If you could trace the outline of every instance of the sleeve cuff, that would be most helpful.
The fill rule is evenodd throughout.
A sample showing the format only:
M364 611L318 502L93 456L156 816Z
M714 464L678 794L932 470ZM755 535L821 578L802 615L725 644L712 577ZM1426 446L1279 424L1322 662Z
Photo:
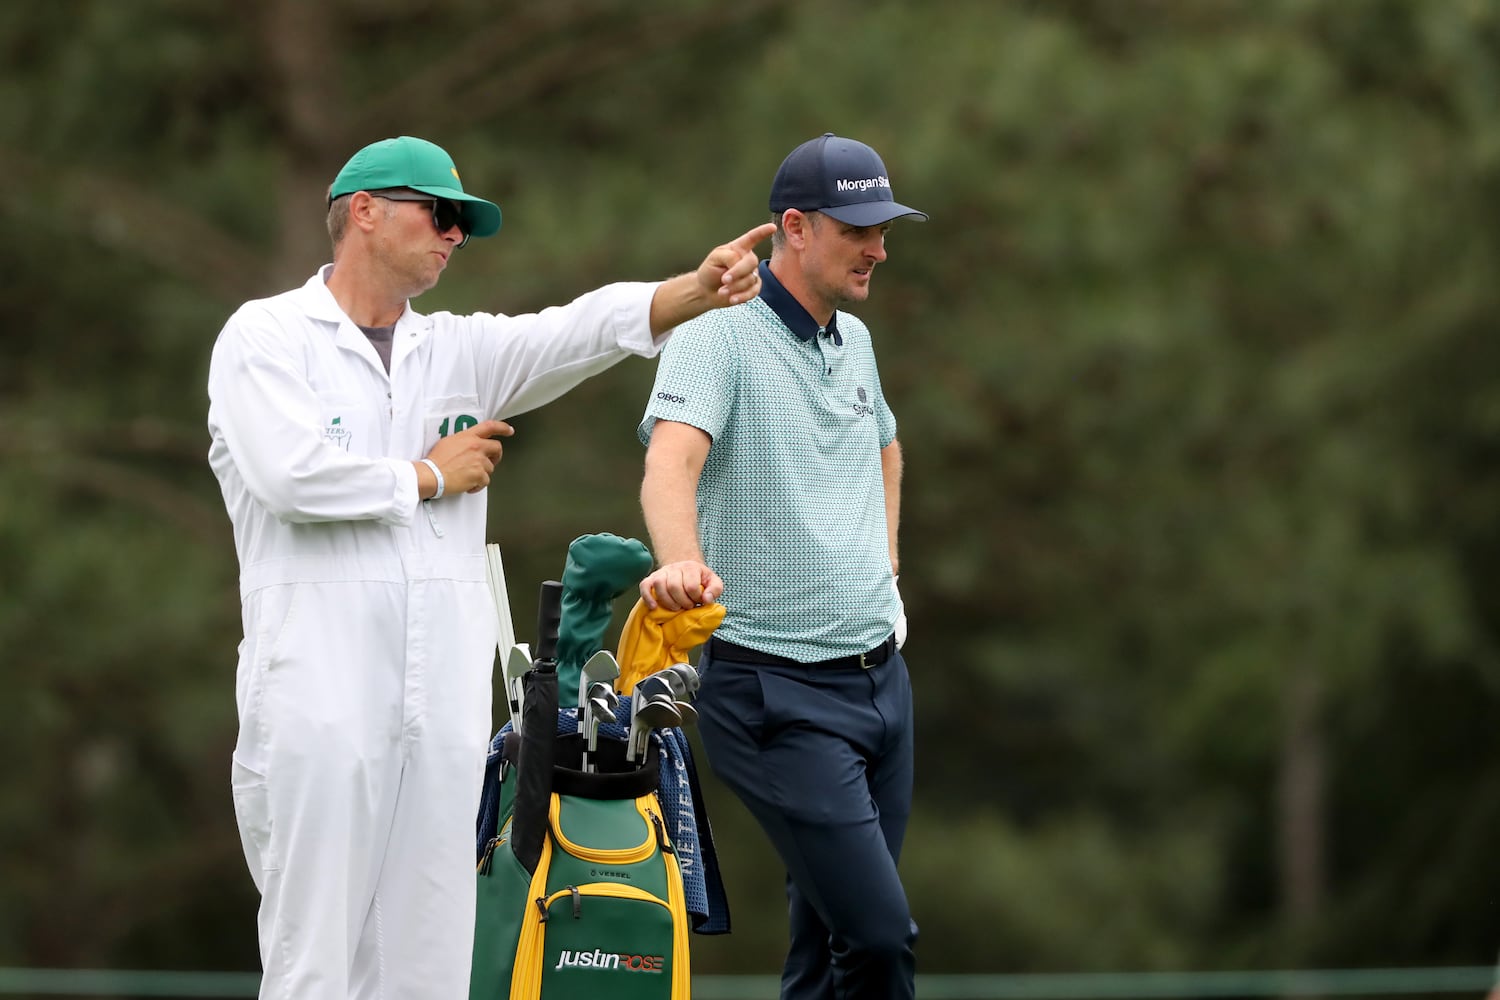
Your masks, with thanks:
M406 526L413 522L420 498L418 491L418 479L415 467L412 462L398 459L386 459L394 475L394 491L392 499L392 507L388 517L381 519L387 523L397 526Z
M665 331L660 337L653 337L650 328L650 315L652 302L661 282L631 282L621 284L621 296L614 312L617 345L623 350L634 355L649 358L658 355L672 331Z

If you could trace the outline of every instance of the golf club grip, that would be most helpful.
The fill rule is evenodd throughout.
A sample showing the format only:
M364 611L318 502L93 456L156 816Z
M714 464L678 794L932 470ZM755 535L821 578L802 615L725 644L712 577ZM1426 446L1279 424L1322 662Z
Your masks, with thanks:
M534 654L534 664L550 663L555 664L561 610L562 582L548 579L541 584L538 607L537 645Z

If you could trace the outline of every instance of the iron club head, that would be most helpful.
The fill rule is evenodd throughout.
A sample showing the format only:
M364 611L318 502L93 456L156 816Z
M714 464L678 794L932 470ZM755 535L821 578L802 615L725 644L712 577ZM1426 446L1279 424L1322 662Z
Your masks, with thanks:
M649 676L635 686L631 702L631 721L627 743L627 752L630 759L637 763L643 759L647 735L651 729L681 726L682 716L676 706L673 692L668 681L658 673Z
M666 670L681 680L688 699L694 698L700 688L701 680L697 670L689 663L683 662L671 665Z
M605 650L598 650L581 667L577 700L580 711L578 733L587 734L587 727L584 717L592 691L595 686L605 682L611 682L618 677L620 672L618 664L613 655Z
M690 703L698 688L698 679L696 671L688 664L680 663L659 671L654 676L661 677L669 686L672 691L675 705L684 723L696 723L698 712Z
M609 685L603 682L595 682L587 691L586 703L590 709L592 719L597 723L600 719L612 723L617 721L615 713L619 703L619 697Z
M524 686L522 678L531 668L531 656L529 648L526 644L516 644L510 648L502 664L502 672L504 683L504 691L511 714L513 731L520 734L522 726L522 713L524 706Z

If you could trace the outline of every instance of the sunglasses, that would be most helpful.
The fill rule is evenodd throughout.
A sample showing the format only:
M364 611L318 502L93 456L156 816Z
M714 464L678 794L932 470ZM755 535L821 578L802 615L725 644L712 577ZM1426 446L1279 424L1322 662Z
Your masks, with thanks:
M456 246L457 250L463 248L469 240L470 232L463 219L459 205L453 201L409 190L386 190L388 191L369 192L372 196L390 201L429 203L433 222L439 234L446 233L456 225L464 237Z

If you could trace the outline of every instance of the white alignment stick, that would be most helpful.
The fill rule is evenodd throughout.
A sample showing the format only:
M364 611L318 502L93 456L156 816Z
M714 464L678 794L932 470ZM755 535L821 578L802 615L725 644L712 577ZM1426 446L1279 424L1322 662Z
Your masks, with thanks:
M497 644L501 657L506 656L515 642L515 631L499 544L489 542L486 546L486 564L487 578L495 605L498 628Z

